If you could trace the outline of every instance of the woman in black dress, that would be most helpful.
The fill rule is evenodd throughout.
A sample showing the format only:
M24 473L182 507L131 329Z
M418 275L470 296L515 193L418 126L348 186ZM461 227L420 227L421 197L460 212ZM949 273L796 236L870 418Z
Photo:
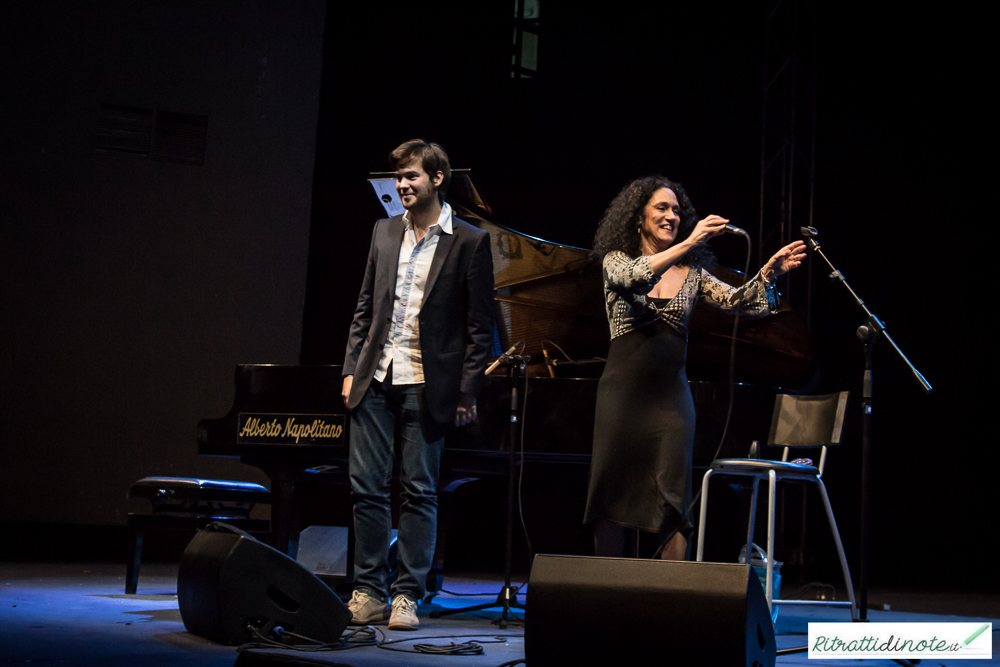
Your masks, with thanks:
M622 556L626 527L657 535L660 558L678 560L686 559L690 521L691 456L695 416L685 370L687 330L692 309L699 300L727 312L758 314L773 312L778 307L774 278L800 265L805 255L805 244L797 241L779 250L751 280L738 289L719 281L704 269L714 261L706 241L724 232L728 220L713 214L699 221L683 187L658 175L633 181L612 201L597 230L594 250L603 257L605 303L612 339L605 369L599 384L592 461L585 521L595 523L595 553L600 556Z

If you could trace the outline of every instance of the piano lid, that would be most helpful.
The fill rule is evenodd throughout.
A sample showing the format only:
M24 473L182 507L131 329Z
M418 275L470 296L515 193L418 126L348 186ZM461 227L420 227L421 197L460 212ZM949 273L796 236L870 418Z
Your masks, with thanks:
M602 270L598 258L588 249L554 243L507 228L494 222L495 213L475 184L468 169L454 169L446 199L458 217L490 233L494 268L497 334L503 350L521 342L520 353L532 356L528 372L532 376L599 377L603 363L587 363L606 356L611 340L604 307ZM804 322L784 299L778 315L762 318L741 317L737 334L736 381L790 388L802 387L811 379L816 369L815 351ZM706 308L696 308L692 317L687 366L690 380L728 382L729 345L732 338L732 317ZM404 210L394 187L394 172L376 172L368 179L388 215L398 215ZM720 267L710 272L730 284L742 284L743 276L739 272ZM546 364L546 352L555 365Z

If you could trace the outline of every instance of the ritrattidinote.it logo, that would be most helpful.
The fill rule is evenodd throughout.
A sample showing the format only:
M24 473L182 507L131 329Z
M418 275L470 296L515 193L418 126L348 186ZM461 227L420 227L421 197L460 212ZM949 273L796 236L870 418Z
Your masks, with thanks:
M905 658L992 659L992 623L974 622L943 623L809 623L808 658L881 658L886 659Z

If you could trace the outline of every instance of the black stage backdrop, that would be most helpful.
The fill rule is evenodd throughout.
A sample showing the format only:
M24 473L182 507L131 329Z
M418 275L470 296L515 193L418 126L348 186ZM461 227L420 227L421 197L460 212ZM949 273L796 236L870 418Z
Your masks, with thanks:
M444 144L455 166L472 168L503 225L556 242L587 247L607 201L632 177L659 171L685 184L701 214L719 213L749 230L757 226L763 8L756 3L617 3L589 13L570 3L541 3L538 73L534 80L510 79L511 3L375 3L327 6L315 3L154 3L155 22L127 3L103 2L83 13L68 3L16 3L3 6L5 91L2 166L3 339L0 438L4 451L3 518L120 525L128 481L145 474L256 475L194 456L196 419L223 414L231 399L231 368L238 361L340 363L378 205L364 179L400 141L419 136ZM991 588L985 539L993 507L987 488L981 400L989 365L968 266L989 260L974 232L977 161L986 137L976 101L984 84L978 52L964 45L976 17L948 9L933 15L902 13L853 2L819 8L816 223L826 250L936 389L925 397L884 343L877 352L873 520L873 584L939 581ZM107 161L93 155L93 115L101 101L209 114L209 158L197 177L186 167ZM850 390L859 397L863 355L853 336L861 314L817 266L812 330L823 357L818 391ZM857 554L860 429L854 417L845 446L831 457L831 494L850 553ZM717 240L722 258L739 256L732 239ZM55 162L51 152L75 143L76 157ZM321 93L316 120L320 33L323 37Z
M143 475L165 475L267 480L260 472L232 460L198 457L194 441L198 419L225 415L233 401L233 368L240 362L296 363L300 347L325 11L322 1L288 3L73 1L43 0L0 4L2 119L0 126L0 246L2 322L0 326L0 448L0 520L124 526L128 486ZM170 113L207 118L202 165L128 154L117 145L137 132L100 133L103 104L140 110L114 114L158 113L159 129L169 128ZM132 150L150 150L148 134ZM2 543L11 548L21 540L13 536Z

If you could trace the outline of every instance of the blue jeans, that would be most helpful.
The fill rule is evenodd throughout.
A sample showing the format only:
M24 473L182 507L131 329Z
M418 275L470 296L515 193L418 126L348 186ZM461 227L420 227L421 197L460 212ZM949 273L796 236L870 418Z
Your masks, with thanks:
M397 532L397 575L391 596L402 594L416 601L422 600L426 592L426 580L436 548L437 488L446 426L434 422L423 402L423 385L391 385L391 375L382 383L373 380L363 399L351 417L350 446L350 475L354 505L355 538L354 577L356 589L386 601L389 544L392 521L390 499L390 486L393 467L395 433L400 433L401 464L399 477L402 503Z

